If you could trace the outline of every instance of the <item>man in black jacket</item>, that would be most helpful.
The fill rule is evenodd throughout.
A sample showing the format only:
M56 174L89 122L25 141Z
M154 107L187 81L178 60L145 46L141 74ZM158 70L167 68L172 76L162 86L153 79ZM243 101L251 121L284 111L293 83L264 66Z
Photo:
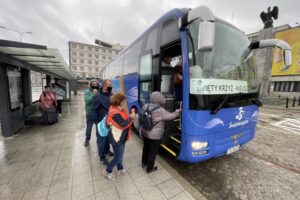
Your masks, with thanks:
M111 92L112 88L112 84L111 80L104 80L103 83L101 90L94 96L93 101L92 110L93 114L93 118L97 124L107 115L110 104L109 101L110 97L112 94ZM109 149L109 144L108 137L101 137L97 130L97 135L96 133L97 138L98 154L99 154L100 162L106 166L107 162L105 155L111 156L115 156L114 155Z

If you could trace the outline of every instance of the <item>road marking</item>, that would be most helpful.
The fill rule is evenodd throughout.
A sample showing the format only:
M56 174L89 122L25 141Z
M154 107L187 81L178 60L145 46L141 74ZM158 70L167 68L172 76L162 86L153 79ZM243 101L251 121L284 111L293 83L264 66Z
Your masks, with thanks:
M283 128L286 130L287 130L298 135L300 135L300 120L292 119L289 118L285 119L276 123L272 124L272 125Z
M273 117L281 117L281 116L273 114L264 113L260 112L259 115L263 115Z

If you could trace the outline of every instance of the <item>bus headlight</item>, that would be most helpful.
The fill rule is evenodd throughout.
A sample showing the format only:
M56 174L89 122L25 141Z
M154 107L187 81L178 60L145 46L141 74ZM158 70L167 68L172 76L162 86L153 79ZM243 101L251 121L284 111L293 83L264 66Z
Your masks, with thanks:
M206 148L208 146L208 142L200 142L196 141L198 142L192 142L191 145L192 149L195 150Z

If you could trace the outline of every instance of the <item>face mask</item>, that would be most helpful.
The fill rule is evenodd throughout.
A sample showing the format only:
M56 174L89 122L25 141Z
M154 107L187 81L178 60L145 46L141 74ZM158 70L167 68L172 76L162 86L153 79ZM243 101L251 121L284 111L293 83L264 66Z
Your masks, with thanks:
M112 91L112 87L107 87L107 91L110 93Z

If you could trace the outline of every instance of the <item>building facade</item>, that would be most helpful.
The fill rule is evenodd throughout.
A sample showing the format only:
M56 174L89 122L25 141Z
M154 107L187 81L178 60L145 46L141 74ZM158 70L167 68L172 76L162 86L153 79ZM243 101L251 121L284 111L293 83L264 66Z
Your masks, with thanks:
M293 98L294 97L298 98L300 95L300 27L292 27L288 25L281 26L272 28L272 34L274 39L280 39L286 41L290 45L292 49L293 63L289 68L284 68L283 57L283 52L276 48L275 50L271 49L272 53L272 63L270 67L271 69L271 81L269 85L269 96L274 96L289 97ZM268 49L255 50L254 54L258 65L259 78L262 80L262 70L264 66L260 66L261 61L264 60L263 55L266 55L262 52ZM255 42L259 40L259 31L248 35L251 42Z
M98 78L99 72L103 67L111 61L123 50L124 46L117 44L110 44L102 42L98 45L94 45L76 42L70 41L69 44L69 64L72 71L76 74L79 81L89 80L94 78ZM105 44L105 46L100 45L102 44Z

